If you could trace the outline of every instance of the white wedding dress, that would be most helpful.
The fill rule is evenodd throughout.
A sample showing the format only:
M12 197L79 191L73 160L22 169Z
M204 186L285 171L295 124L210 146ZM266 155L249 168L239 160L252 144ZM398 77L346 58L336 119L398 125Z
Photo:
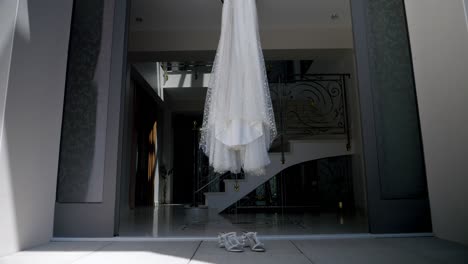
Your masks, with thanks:
M260 175L265 174L265 168L270 162L268 154L268 150L277 133L274 116L265 69L265 65L259 36L256 5L255 0L224 0L222 23L222 31L209 85L205 105L204 118L200 144L215 172L222 173L229 171L233 173L238 173L243 169L245 173Z

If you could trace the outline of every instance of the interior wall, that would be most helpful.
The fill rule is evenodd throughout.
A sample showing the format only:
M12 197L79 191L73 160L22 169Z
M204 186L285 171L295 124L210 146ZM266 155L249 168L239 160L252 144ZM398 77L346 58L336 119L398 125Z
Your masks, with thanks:
M462 0L445 1L435 0L405 0L409 31L413 60L426 165L431 210L434 233L441 238L460 242L468 245L468 209L467 205L468 195L466 188L468 184L466 164L468 164L468 137L468 105L465 101L468 97L468 69L466 65L468 58L468 23Z
M65 76L72 6L73 0L51 0L37 1L19 0L19 1L0 1L0 78L0 106L4 106L4 118L2 122L2 134L0 156L0 209L2 217L0 217L0 256L48 242L52 236L54 209L63 103Z

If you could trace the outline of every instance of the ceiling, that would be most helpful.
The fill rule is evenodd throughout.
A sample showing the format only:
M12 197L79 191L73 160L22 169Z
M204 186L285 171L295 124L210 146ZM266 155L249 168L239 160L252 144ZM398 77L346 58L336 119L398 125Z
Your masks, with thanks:
M130 31L156 31L165 30L169 31L186 30L212 30L220 27L222 4L220 0L132 0L131 18ZM350 8L349 0L257 0L257 7L259 15L259 24L262 29L315 28L323 28L338 27L351 28ZM337 14L338 18L332 19L333 14Z

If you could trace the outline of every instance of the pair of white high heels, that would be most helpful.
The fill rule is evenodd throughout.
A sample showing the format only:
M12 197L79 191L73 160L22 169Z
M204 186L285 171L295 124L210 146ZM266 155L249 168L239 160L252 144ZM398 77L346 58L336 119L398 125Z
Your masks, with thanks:
M264 252L265 250L264 244L260 242L258 238L256 232L243 232L241 236L237 236L236 232L231 232L229 233L218 233L218 239L219 247L224 248L230 252L243 252L245 247L250 247L251 250L255 252Z

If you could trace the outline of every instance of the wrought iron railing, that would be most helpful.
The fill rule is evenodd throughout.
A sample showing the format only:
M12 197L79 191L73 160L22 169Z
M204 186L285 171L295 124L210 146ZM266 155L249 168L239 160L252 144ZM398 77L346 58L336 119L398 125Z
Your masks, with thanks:
M280 79L275 83L270 84L271 95L275 111L275 116L279 134L275 144L284 153L288 139L305 139L319 135L342 135L346 137L348 151L351 147L351 136L348 122L349 120L346 84L351 75L347 74L302 74L300 75L291 75L284 82Z

